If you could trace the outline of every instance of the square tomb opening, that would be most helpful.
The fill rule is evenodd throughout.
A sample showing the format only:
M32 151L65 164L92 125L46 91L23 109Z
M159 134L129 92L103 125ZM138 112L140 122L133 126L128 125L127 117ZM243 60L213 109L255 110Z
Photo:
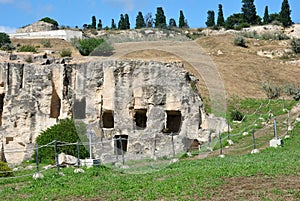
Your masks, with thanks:
M135 110L135 113L134 118L137 129L145 129L147 125L147 115L146 117L147 110L145 109L137 109L139 110Z
M114 128L114 122L113 111L104 111L102 115L103 128Z

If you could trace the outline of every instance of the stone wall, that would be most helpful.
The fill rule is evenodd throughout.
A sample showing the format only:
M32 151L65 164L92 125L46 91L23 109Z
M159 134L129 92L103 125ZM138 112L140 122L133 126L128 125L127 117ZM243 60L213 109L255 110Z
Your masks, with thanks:
M69 41L74 38L78 38L81 39L82 37L82 33L81 31L65 30L55 30L51 31L47 31L31 32L17 33L13 34L9 34L9 36L12 38L25 39L45 39L56 38L63 39Z
M55 124L57 120L73 116L74 120L87 124L87 133L91 133L94 141L103 140L112 141L106 147L94 146L94 155L99 158L106 154L114 155L113 137L124 136L128 137L127 155L138 153L149 157L152 151L150 141L155 137L159 139L157 147L162 155L164 151L164 145L172 132L176 141L175 148L178 152L189 148L183 143L185 139L192 140L197 140L201 143L208 140L208 135L205 131L211 128L221 130L225 127L218 123L213 125L212 120L206 117L200 97L190 84L195 78L186 71L181 63L169 63L134 61L104 61L100 60L73 64L55 64L45 65L14 63L0 63L0 91L2 99L2 111L1 115L3 135L7 160L11 163L17 163L29 157L32 152L25 151L31 148L40 132ZM21 152L14 152L14 150L21 150Z

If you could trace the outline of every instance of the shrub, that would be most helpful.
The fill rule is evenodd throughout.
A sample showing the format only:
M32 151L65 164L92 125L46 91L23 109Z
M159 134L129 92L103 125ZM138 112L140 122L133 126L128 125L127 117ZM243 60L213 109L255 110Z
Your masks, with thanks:
M294 100L299 101L300 99L300 86L297 86L289 84L284 87L284 91L287 95L292 97Z
M20 52L37 52L36 48L34 46L28 45L23 45L25 46L21 46L18 50Z
M50 40L42 40L41 43L44 47L49 48L53 47L52 46Z
M290 38L288 36L281 32L266 32L262 34L261 35L259 39L266 40L286 40Z
M300 39L298 38L293 38L291 42L291 46L293 51L297 54L300 53Z
M60 54L61 57L71 57L72 53L70 49L63 49Z
M36 138L36 142L40 146L45 145L51 142L56 139L57 140L63 142L67 142L74 143L78 141L80 142L80 140L87 141L87 139L85 135L86 129L84 124L79 124L78 128L76 129L74 122L72 119L63 119L65 120L60 120L59 123L51 127L44 131ZM53 149L53 147L44 147L39 150L39 161L49 161L53 162L55 159L55 153ZM64 152L66 154L77 156L77 150L76 145L72 145L68 146L58 146L58 153ZM88 150L84 148L86 147L80 146L80 157L83 158L89 156ZM35 159L35 153L32 158Z
M242 47L247 47L246 44L245 39L244 38L240 36L236 36L234 39L234 45Z
M273 85L272 83L263 83L262 88L269 99L274 99L278 98L281 94L281 87Z
M113 52L114 48L107 42L105 41L99 45L90 55L93 56L109 56L113 54Z
M14 176L14 175L11 168L7 165L7 163L0 161L0 177L9 177Z
M8 35L6 33L0 32L0 49L5 50L9 50L13 49L13 46Z
M53 24L55 27L58 27L58 22L57 21L53 19L48 17L45 17L40 20L41 21L42 21Z
M87 56L93 51L102 43L104 42L104 39L100 38L101 39L92 38L88 38L90 39L83 39L75 40L73 41L73 45L78 49L81 55L86 56Z
M230 111L230 119L233 121L242 121L244 117L243 113L236 109L234 109Z

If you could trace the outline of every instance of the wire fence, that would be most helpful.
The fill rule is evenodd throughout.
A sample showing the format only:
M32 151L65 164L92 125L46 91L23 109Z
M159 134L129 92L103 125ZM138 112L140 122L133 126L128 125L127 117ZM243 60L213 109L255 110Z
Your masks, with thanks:
M60 172L63 165L59 158L59 147L76 146L77 154L76 161L71 164L78 168L85 165L95 166L104 165L117 169L122 169L123 172L132 173L144 173L158 170L167 166L176 161L182 157L188 157L198 155L203 158L209 156L223 156L231 152L248 153L261 148L267 147L271 139L281 139L286 137L292 132L292 128L295 122L291 120L290 111L277 117L272 115L270 111L266 113L259 113L263 106L261 104L250 116L257 115L255 119L247 125L238 133L231 133L228 126L228 132L214 134L209 132L208 141L200 143L194 139L190 139L186 136L180 136L173 133L154 134L152 137L146 136L133 137L129 135L123 135L115 136L110 139L106 139L100 138L95 135L89 135L89 142L64 142L55 140L44 145L38 145L25 151L33 151L36 153L35 164L30 167L31 170L35 169L34 173L40 173L48 170L46 169L40 170L39 157L39 151L50 146L55 153L55 165L50 166ZM0 175L7 173L14 173L18 172L18 176L10 177L0 177L0 179L19 178L32 176L32 173L28 173L27 168L15 169L11 171L0 171ZM90 157L86 159L80 159L80 146L83 146L90 151ZM269 124L257 129L256 123L261 120L262 116L267 116ZM25 150L11 149L5 149L4 154L22 152ZM248 138L239 143L239 138ZM270 103L269 101L264 107L268 107ZM25 172L22 176L19 172Z

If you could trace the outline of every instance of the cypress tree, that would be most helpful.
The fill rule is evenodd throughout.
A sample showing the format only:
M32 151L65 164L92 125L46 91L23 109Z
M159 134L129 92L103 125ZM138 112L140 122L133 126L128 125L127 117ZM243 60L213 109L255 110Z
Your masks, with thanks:
M185 18L182 10L180 10L179 24L179 28L181 28L185 27Z
M213 10L209 10L207 13L208 15L206 23L207 27L211 27L215 26L215 14Z
M124 28L126 29L130 29L130 25L129 18L128 14L125 14L124 23Z
M123 14L121 14L120 17L120 19L118 23L118 29L121 30L125 30L126 28L125 19Z
M263 24L267 24L271 21L270 20L268 9L268 6L265 7L265 8L263 20Z
M242 11L244 22L246 22L250 24L257 24L257 17L256 8L254 4L254 0L242 0L243 5L242 6Z
M97 27L98 30L102 30L102 21L103 20L99 19Z
M166 26L166 15L165 17L163 9L162 7L158 7L157 10L155 21L155 27L158 28L165 28Z
M279 12L280 18L280 20L284 27L288 27L292 25L291 14L290 6L289 5L288 0L283 0L280 13Z
M92 16L92 22L91 27L92 29L96 29L96 17L94 16Z
M116 25L114 21L114 19L112 19L111 24L111 29L116 29Z
M138 29L145 27L146 27L145 21L143 16L142 13L143 12L138 12L138 14L136 18L136 24L135 28Z
M225 24L225 22L223 12L222 4L219 4L218 7L218 12L217 25L220 26L224 26Z

